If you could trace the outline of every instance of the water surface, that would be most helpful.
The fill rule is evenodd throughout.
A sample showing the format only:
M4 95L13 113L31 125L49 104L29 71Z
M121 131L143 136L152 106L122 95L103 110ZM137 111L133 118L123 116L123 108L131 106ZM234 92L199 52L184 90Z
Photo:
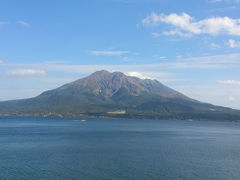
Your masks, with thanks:
M199 122L177 121L113 119L88 119L84 122L81 118L77 119L45 118L26 118L0 117L0 180L62 180L95 179L161 179L165 180L170 179L195 180L212 179L210 180L232 179L236 180L240 179L240 123L228 122Z

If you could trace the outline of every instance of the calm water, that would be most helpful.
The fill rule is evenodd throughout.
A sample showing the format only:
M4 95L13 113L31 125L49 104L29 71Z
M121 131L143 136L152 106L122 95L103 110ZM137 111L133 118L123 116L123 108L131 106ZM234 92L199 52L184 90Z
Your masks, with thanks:
M209 179L214 180L229 179L240 180L240 123L200 122L174 121L140 120L88 119L84 122L79 119L28 118L12 118L0 117L0 180L57 180L100 179L161 179L165 180L170 179L179 179L186 180L190 179L199 180Z

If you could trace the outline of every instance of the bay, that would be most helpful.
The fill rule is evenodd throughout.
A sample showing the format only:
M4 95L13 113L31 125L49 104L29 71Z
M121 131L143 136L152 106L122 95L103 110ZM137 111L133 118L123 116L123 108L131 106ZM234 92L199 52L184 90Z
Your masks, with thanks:
M187 121L167 120L110 119L70 118L47 118L25 117L0 117L0 179L7 180L63 180L96 179L176 179L191 180L214 179L218 180L225 179L240 179L240 123L236 122Z

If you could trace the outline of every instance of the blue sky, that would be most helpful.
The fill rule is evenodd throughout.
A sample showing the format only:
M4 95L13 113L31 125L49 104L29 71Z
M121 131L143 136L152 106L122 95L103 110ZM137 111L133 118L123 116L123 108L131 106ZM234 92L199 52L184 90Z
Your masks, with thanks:
M200 0L196 1L182 0L70 0L38 0L34 1L24 0L0 0L0 100L6 100L33 97L46 90L55 88L65 83L84 77L97 70L105 69L111 71L121 71L127 74L145 78L155 79L193 98L206 102L240 109L240 0Z

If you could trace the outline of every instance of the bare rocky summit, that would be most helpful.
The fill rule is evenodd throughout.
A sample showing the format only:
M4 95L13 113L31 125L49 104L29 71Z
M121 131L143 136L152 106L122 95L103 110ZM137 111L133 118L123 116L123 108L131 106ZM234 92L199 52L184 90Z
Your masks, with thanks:
M164 85L156 80L144 79L140 79L136 77L128 76L120 72L115 72L111 73L107 71L103 70L94 73L89 76L64 85L56 89L47 91L34 98L19 100L0 102L0 115L33 116L59 116L63 117L96 116L130 118L143 118L166 119L192 119L225 120L240 120L240 111L200 102L192 99Z

